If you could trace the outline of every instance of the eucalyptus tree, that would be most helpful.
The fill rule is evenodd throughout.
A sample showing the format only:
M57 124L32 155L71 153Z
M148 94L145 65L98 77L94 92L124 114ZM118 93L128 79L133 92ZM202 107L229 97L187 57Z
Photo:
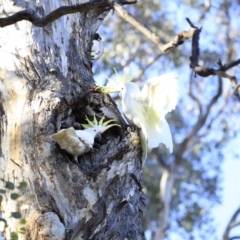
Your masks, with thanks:
M88 1L74 0L69 2L52 0L36 1L23 1L1 1L0 38L0 89L1 99L0 106L1 120L0 124L1 134L0 168L1 184L1 220L4 224L0 234L7 239L13 239L17 237L21 239L104 239L144 239L141 218L142 193L141 188L141 155L139 150L140 146L131 144L132 138L138 137L137 133L128 129L121 117L114 103L109 96L94 91L95 83L92 71L92 63L91 48L98 28L113 5L107 1ZM98 120L105 116L106 120L114 119L121 125L121 129L116 126L104 133L101 139L95 140L94 150L79 157L77 165L72 156L62 149L49 137L62 129L73 127L81 130L81 124L87 124L86 117L91 120L95 116ZM135 1L119 1L120 4L131 4ZM17 189L21 184L29 187ZM34 199L30 201L30 195L35 195ZM18 218L25 220L20 222ZM22 192L17 195L18 190Z
M146 192L146 208L144 216L147 228L153 231L155 239L162 239L173 230L180 233L187 239L193 237L197 229L204 229L209 220L208 209L220 200L218 192L220 164L223 159L222 150L236 130L234 114L239 110L239 101L230 96L240 96L235 72L226 73L239 63L236 56L238 30L231 15L236 3L232 1L217 5L207 1L203 4L197 1L175 5L169 2L161 4L157 1L141 1L125 10L121 6L135 1L92 1L88 2L74 1L63 7L65 2L50 1L4 2L1 6L0 63L1 95L1 160L0 170L2 178L12 192L18 183L28 183L29 189L24 189L25 198L11 199L12 193L8 192L2 199L1 212L3 218L7 217L7 208L27 219L25 235L19 235L23 239L121 239L144 239L141 217L143 198L142 190ZM127 126L112 99L98 91L94 80L104 81L103 74L112 77L113 67L118 71L124 70L133 76L135 81L175 69L179 74L179 82L181 98L177 109L168 120L172 129L175 142L174 153L168 156L161 148L153 150L146 164L144 181L146 188L142 189L141 181L142 177L141 151L139 140L138 129ZM101 138L95 140L95 150L78 158L79 167L74 161L72 157L52 141L49 136L65 128L81 129L81 124L86 124L86 116L93 119L94 115L99 119L104 116L108 119L114 119L122 126L109 129ZM92 61L91 53L92 43L98 30L105 44L105 56L98 62ZM3 229L6 237L19 226L18 220L8 219L8 228ZM106 27L97 30L111 8L114 14ZM207 33L205 40L209 45L202 45L198 38ZM29 203L27 197L32 193L37 197ZM222 42L218 41L219 49L214 46L217 34ZM211 22L206 31L197 25L204 26ZM217 22L212 21L212 16L216 16ZM96 74L93 79L92 65ZM181 16L189 17L186 22ZM129 22L125 24L121 17ZM226 90L231 85L234 89ZM157 225L151 229L152 223Z

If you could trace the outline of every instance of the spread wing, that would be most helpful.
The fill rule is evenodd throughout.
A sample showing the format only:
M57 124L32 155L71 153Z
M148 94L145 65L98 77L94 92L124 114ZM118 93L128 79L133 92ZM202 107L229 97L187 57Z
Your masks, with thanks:
M172 135L170 129L170 128L166 120L164 118L164 121L162 123L162 130L159 135L159 142L164 144L169 150L172 154L173 148ZM154 145L154 142L150 142L150 144Z
M164 143L169 149L171 151L172 147L172 138L169 126L165 119L165 115L176 107L178 95L177 76L171 73L152 78L147 81L143 88L141 92L135 99L142 103L144 107L146 112L145 116L146 128L148 139L148 143L149 147L153 148L158 146L160 142Z
M158 119L160 119L165 116L168 112L172 111L176 106L178 98L178 89L177 78L176 74L172 73L168 74L166 74L156 77L148 79L141 92L141 97L146 104L147 102L148 108Z

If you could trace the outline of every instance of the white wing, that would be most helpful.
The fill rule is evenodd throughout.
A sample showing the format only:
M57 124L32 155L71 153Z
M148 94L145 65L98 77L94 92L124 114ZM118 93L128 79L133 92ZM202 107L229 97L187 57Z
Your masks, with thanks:
M160 117L163 113L165 117L165 114L175 109L177 103L178 97L178 90L177 77L175 73L168 73L170 74L166 74L152 78L148 79L141 92L141 97L144 102L148 103L148 109L151 109L157 112Z
M72 126L71 128L65 129L63 129L56 133L50 136L52 140L57 141L61 148L65 150L76 158L76 157L81 155L86 152L89 151L89 148L87 148L84 142L80 141L80 140L77 135L75 130Z
M149 139L148 145L150 148L154 148L158 147L159 143L163 143L169 150L172 154L173 148L172 135L170 129L170 128L166 120L164 118L164 121L162 121L162 128L158 135L155 139ZM157 142L156 140L157 138Z
M83 142L83 144L84 144L88 147L92 148L92 147L94 143L94 138L97 132L92 132L92 133L87 130L89 129L85 129L83 130L76 130L76 133L81 142Z
M145 109L146 114L144 115L146 128L148 139L148 146L152 148L156 147L162 142L167 146L171 152L172 150L172 138L170 129L165 119L166 114L174 109L177 103L178 94L177 78L176 74L171 73L152 78L147 81L143 88L141 92L135 99L140 102Z

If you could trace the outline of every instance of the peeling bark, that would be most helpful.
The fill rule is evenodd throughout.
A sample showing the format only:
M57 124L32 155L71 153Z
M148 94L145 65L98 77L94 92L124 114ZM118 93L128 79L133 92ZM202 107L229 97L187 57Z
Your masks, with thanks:
M1 118L0 123L1 138L0 176L17 184L22 179L30 184L26 196L32 193L36 194L36 200L27 203L28 209L23 209L25 202L10 201L9 196L2 202L2 209L8 209L20 211L27 220L27 235L20 235L20 239L48 239L57 240L66 239L71 240L80 237L84 239L144 239L140 217L142 200L141 181L141 148L133 139L138 138L138 134L132 130L128 131L116 107L107 95L91 91L95 86L89 58L89 53L93 37L106 13L92 10L87 12L65 16L43 28L34 27L28 21L22 21L10 26L0 29L0 92L1 96L0 107ZM75 164L71 155L60 149L58 145L48 137L63 128L73 126L77 129L81 128L81 123L85 123L85 116L92 117L95 111L97 117L104 115L108 118L114 118L123 128L113 127L104 133L101 140L97 140L95 146L98 150L84 155L78 158L80 167ZM31 7L41 15L45 15L59 6L59 2L54 0L37 2L32 1L28 3L18 0L13 7L12 2L4 3L1 7L1 17L6 17L7 13L20 11ZM10 231L15 231L17 221L8 219L9 226L5 234L6 239L10 239L9 235ZM70 2L73 5L80 2Z

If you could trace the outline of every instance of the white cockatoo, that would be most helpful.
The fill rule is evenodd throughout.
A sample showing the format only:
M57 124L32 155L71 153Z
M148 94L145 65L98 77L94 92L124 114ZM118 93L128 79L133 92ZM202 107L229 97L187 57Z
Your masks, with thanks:
M78 165L77 157L83 155L83 154L88 152L93 148L95 135L96 136L98 133L102 133L111 127L115 126L119 126L120 128L120 125L113 123L115 124L108 124L116 120L111 120L104 122L103 121L105 117L104 116L100 119L99 123L97 120L94 114L94 118L92 122L86 117L87 124L82 124L82 126L86 129L82 130L76 130L72 127L65 129L63 129L56 133L50 136L51 139L55 141L59 144L61 148L65 150L72 155L73 155L74 159Z
M178 87L176 74L170 73L148 79L143 87L141 91L136 83L130 81L130 79L125 76L121 77L117 76L116 82L109 79L109 84L105 87L101 87L102 92L110 93L111 92L120 92L123 113L129 122L134 124L141 129L140 133L141 137L141 143L143 151L143 159L145 162L147 155L147 146L151 148L156 148L161 142L172 152L173 148L172 135L168 124L165 118L166 114L174 109L177 103Z

